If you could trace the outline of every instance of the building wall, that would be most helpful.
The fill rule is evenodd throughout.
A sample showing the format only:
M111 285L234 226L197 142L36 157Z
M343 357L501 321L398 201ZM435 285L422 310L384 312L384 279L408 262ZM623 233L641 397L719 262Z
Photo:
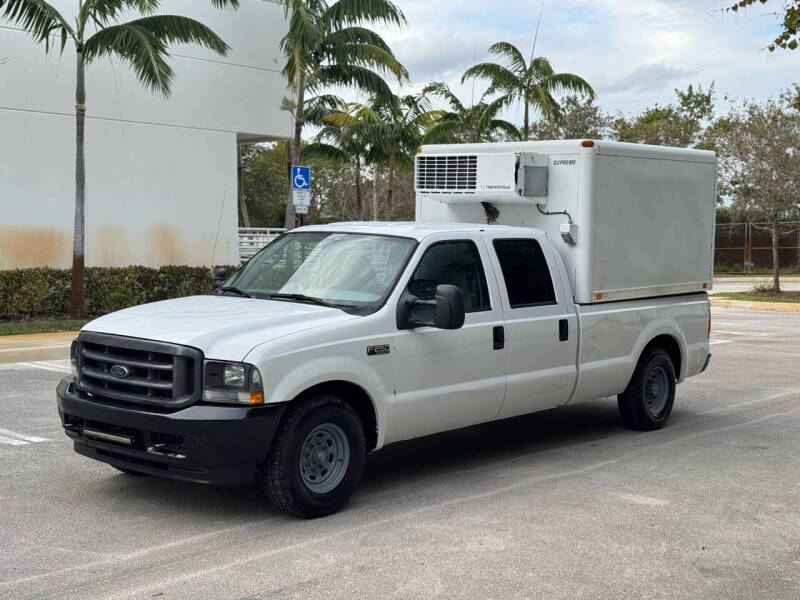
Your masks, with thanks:
M291 117L278 107L288 93L281 73L281 54L278 45L286 26L282 7L267 0L242 0L239 11L214 10L209 0L162 0L162 12L191 16L212 27L233 49L226 58L190 45L172 48L175 77L172 96L167 100L142 88L126 65L104 59L87 67L86 163L87 167L87 265L102 266L185 264L237 264L237 142L276 139L291 136ZM56 50L48 55L30 37L0 21L0 268L70 265L74 211L75 120L74 116L75 50L69 44L61 57ZM75 0L50 0L71 19Z

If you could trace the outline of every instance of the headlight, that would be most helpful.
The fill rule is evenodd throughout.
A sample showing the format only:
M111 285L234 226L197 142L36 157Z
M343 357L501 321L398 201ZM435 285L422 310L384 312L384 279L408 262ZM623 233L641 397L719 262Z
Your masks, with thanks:
M259 371L255 366L244 363L226 363L214 361L205 361L204 368L203 401L213 403L254 405L263 404L264 399L262 381Z

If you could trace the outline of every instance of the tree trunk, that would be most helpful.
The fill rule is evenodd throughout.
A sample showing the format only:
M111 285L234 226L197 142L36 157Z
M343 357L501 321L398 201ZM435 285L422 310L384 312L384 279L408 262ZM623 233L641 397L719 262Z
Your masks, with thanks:
M771 230L772 238L772 254L773 264L772 268L773 274L773 291L776 295L780 293L780 284L779 277L780 273L779 250L779 243L780 239L779 232L779 222L777 212L773 217Z
M364 210L362 198L361 181L361 160L360 156L357 156L355 165L356 185L356 207L358 220L364 220Z
M72 317L85 317L86 311L84 290L85 270L85 152L84 154L86 102L85 91L85 66L82 50L77 51L76 104L76 124L75 203L73 247L72 276L69 312Z
M387 221L391 221L393 216L393 195L394 173L394 167L393 163L390 163L388 176L387 183L387 195L386 218Z
M304 121L305 74L301 71L298 78L298 87L297 98L293 152L292 164L297 165L300 160L301 138ZM288 185L288 196L284 226L287 230L294 229L296 218L293 200L292 187L291 168L290 166Z
M525 141L529 141L529 105L526 99L523 99L524 105L524 116L523 133L523 137Z
M249 217L246 204L246 200L244 190L243 171L241 153L241 145L237 144L238 181L238 194L243 226L249 228L250 224Z
M379 221L378 206L378 194L379 172L379 167L375 164L374 171L373 193L372 196L372 221Z

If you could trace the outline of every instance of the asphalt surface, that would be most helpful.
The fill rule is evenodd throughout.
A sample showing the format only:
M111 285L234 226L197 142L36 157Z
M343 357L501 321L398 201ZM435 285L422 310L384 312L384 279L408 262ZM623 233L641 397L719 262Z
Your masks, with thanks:
M621 427L613 398L391 446L370 457L362 487L343 512L314 522L297 520L270 509L255 489L217 488L126 475L75 454L58 424L53 391L67 365L63 361L0 365L0 598L574 598L798 599L800 585L800 315L714 310L713 360L708 372L681 384L670 424L661 431L640 434Z

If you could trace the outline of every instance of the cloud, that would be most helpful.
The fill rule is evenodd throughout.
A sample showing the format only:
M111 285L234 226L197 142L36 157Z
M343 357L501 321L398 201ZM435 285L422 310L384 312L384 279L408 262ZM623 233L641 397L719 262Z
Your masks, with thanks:
M800 70L800 51L767 53L761 50L773 38L778 25L765 7L732 14L720 12L730 0L546 0L535 54L549 57L556 71L577 73L586 79L598 93L598 103L608 111L638 112L650 106L674 101L673 88L693 83L716 84L720 109L724 109L724 95L758 98L774 95L791 84ZM410 20L406 30L385 29L381 31L401 61L409 68L416 91L431 80L444 80L468 104L473 94L473 83L460 84L462 72L476 60L480 62L489 58L486 50L494 41L507 40L529 55L541 2L535 0L395 0ZM518 121L522 115L518 107L511 107L504 117ZM486 86L478 81L474 90L477 100Z
M598 87L597 92L615 93L626 92L638 93L664 89L675 82L696 76L700 71L671 66L661 63L655 63L646 65L640 65L630 73L611 85Z

